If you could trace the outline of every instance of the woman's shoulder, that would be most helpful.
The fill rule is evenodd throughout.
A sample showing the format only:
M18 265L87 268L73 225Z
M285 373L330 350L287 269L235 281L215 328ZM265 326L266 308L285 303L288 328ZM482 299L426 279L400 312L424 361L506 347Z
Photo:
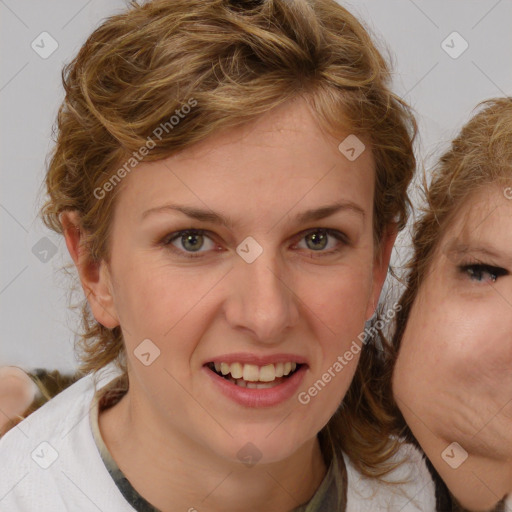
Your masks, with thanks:
M370 511L380 511L399 510L403 512L436 512L435 484L427 467L423 453L411 444L404 442L389 462L400 464L388 474L378 479L365 476L359 472L345 454L344 459L347 470L348 489L347 494L347 510Z

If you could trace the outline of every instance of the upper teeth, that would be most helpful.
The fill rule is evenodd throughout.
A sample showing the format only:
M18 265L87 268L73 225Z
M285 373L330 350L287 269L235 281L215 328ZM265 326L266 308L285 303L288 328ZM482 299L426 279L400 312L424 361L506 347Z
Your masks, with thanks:
M244 364L237 362L229 364L224 362L214 364L216 372L220 372L224 375L231 374L232 378L237 379L242 379L254 382L258 381L265 382L270 382L275 380L275 378L286 376L296 369L297 364L293 362L270 364L261 367L251 364Z

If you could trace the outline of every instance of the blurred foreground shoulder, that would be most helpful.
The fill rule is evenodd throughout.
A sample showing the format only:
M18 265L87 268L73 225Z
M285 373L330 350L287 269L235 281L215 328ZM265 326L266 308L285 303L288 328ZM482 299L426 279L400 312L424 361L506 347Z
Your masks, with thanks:
M88 511L99 505L100 509L133 512L132 508L123 499L103 463L92 435L89 412L96 389L101 388L117 375L114 367L110 365L101 370L97 375L90 374L77 381L23 420L0 439L0 511L5 512L32 512L36 510L41 512Z

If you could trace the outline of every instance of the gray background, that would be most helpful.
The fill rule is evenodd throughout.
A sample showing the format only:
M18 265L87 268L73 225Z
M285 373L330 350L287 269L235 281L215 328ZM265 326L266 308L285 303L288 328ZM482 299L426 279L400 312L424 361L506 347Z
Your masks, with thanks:
M36 216L43 197L41 187L45 170L46 156L52 145L51 131L63 93L61 82L61 67L73 58L90 33L108 16L124 10L125 2L112 0L66 1L62 0L28 1L0 0L0 48L2 63L0 70L0 163L0 364L18 365L28 370L40 367L70 371L78 367L72 350L79 317L68 310L70 279L58 269L71 262L64 241L45 228ZM389 48L395 74L395 90L411 104L417 113L421 134L417 147L418 158L427 168L469 118L472 110L479 101L495 96L512 95L512 0L395 0L360 0L341 3L359 17L375 36L381 49ZM30 46L42 32L47 32L58 42L58 48L44 60ZM455 30L470 46L455 59L443 50L442 43ZM398 265L407 255L407 232L399 241L392 261ZM448 40L452 53L461 50L463 42L457 36Z

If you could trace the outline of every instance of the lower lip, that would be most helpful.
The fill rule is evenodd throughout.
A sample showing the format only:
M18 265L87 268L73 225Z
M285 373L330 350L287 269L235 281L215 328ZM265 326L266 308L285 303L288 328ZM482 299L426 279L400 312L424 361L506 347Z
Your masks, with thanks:
M257 408L274 406L282 403L294 395L302 382L307 369L306 365L301 365L299 369L292 375L281 383L271 388L257 389L252 389L240 387L221 377L207 367L203 367L214 383L223 394L235 402L246 407Z

